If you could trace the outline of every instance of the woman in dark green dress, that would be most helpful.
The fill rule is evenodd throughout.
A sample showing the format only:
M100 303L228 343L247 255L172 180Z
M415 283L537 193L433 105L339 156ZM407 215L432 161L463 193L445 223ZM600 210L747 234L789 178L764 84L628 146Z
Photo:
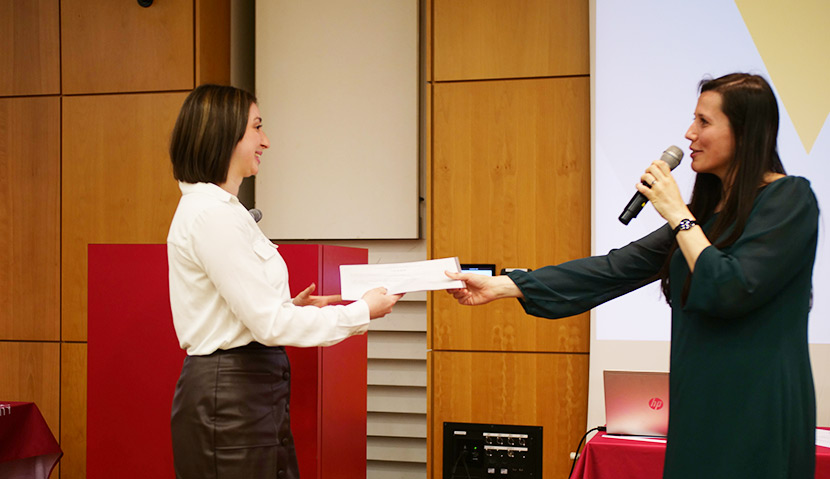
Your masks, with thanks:
M667 165L659 159L647 168L637 189L649 199L667 224L649 235L607 255L576 260L527 273L515 271L500 277L448 273L452 278L465 280L466 288L450 291L461 304L478 305L502 298L518 297L527 313L551 319L577 314L659 279L672 310L672 331L669 422L664 478L814 478L815 461L815 396L808 350L807 326L811 300L813 266L817 244L818 204L806 178L786 176L776 149L779 116L776 99L765 79L754 75L733 74L702 82L694 120L685 136L691 143L692 168L697 174L690 205L685 204Z

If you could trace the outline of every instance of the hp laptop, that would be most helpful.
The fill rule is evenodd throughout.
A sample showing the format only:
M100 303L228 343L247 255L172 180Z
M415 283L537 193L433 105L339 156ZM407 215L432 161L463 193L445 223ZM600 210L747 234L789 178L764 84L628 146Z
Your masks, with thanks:
M650 436L667 436L668 426L669 372L619 371L605 370L604 375L604 384L607 434Z

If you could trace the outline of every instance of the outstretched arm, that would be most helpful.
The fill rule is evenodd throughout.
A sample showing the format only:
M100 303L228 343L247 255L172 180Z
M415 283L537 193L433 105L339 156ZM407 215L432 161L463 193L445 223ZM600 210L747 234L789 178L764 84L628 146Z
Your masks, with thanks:
M308 287L297 295L292 301L295 306L311 306L322 307L342 302L341 295L316 296L311 294L315 291L316 286L313 282Z
M523 296L521 292L514 282L507 276L500 276L490 277L478 274L470 273L461 273L445 272L446 275L452 279L462 281L466 284L464 288L446 290L462 305L478 305L485 304L498 299L511 298L522 298Z

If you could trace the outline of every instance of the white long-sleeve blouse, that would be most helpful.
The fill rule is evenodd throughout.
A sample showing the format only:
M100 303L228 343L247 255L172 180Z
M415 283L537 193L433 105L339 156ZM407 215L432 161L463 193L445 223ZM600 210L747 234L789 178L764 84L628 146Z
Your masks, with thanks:
M290 297L287 268L275 245L266 238L245 208L234 195L211 183L179 183L182 195L170 227L167 239L170 299L175 330L181 346L190 355L206 355L218 350L243 346L253 341L272 346L322 346L334 344L352 335L367 332L369 323L369 308L363 299L350 304L323 307L295 306Z

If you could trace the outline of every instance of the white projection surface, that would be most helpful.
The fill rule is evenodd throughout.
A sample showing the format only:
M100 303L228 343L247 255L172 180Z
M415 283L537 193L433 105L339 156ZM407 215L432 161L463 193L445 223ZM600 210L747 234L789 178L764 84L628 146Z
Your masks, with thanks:
M632 1L595 0L594 87L594 254L603 254L649 233L664 223L650 204L626 227L617 218L635 190L635 183L647 165L671 144L682 148L685 157L674 173L685 199L689 201L694 175L690 168L689 141L683 137L692 120L699 80L732 72L748 72L763 75L771 83L780 103L779 152L788 174L809 178L823 212L819 232L819 253L814 272L814 303L810 319L809 342L830 345L830 262L824 218L830 210L830 130L827 119L830 106L830 64L827 60L830 40L826 27L830 8L820 1L774 2L767 0ZM595 309L595 340L666 341L670 339L670 311L661 295L657 282Z
M418 2L414 0L269 0L256 2L256 93L271 146L262 157L263 163L256 177L255 204L263 213L260 229L271 239L290 240L414 239L419 237L419 71Z

